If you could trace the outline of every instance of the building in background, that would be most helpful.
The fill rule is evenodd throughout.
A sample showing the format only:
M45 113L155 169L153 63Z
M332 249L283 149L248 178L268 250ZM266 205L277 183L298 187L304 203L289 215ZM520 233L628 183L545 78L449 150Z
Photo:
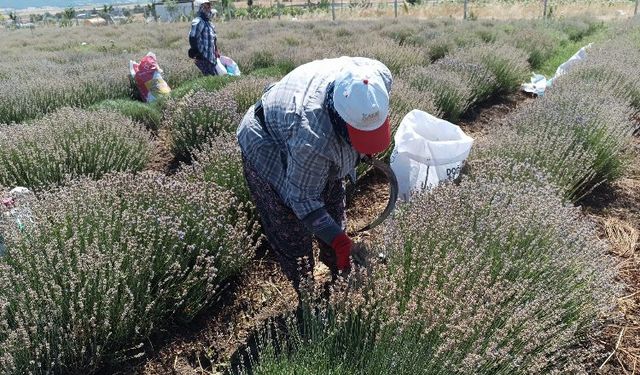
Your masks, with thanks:
M193 18L196 11L193 7L192 1L188 0L182 0L180 1L158 1L153 3L156 19L163 22L170 22L182 20L189 20Z

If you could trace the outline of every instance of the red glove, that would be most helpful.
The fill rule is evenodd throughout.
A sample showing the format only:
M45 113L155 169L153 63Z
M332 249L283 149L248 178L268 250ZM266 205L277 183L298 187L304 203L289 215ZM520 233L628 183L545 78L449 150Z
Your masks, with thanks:
M336 265L339 270L347 270L350 266L350 259L349 259L351 252L352 242L346 233L342 232L342 233L335 237L330 246L334 249L336 256Z

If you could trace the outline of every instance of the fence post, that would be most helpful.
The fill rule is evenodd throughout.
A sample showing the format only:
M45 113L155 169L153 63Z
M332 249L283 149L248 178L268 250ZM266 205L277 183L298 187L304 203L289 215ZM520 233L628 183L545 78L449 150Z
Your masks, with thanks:
M334 22L336 18L335 15L335 0L332 0L331 8L332 10L332 19Z
M277 0L276 3L277 8L278 20L282 19L281 18L281 11L280 0Z
M396 19L398 16L398 0L394 0L394 13Z
M468 16L467 9L468 11L468 0L464 0L464 12L463 19L466 20Z
M640 0L636 0L635 3L634 16L638 15L637 14L638 9L638 5L640 1Z
M546 19L547 17L547 1L549 0L544 0L543 17L543 19Z

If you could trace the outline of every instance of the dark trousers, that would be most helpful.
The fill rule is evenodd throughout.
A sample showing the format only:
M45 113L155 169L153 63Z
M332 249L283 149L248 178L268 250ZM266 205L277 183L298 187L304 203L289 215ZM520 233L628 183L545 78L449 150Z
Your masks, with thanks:
M265 235L276 254L279 262L284 273L293 284L295 289L299 290L301 280L312 275L314 266L314 261L312 247L313 236L291 210L282 200L271 184L261 177L249 162L243 157L244 174L254 203L257 209ZM341 180L334 180L328 182L322 193L322 197L329 215L344 229L346 225L345 204L345 190ZM326 264L325 259L333 258L334 250L319 240L320 258ZM333 268L331 264L326 265Z
M205 76L208 75L217 75L217 72L214 64L206 60L195 60L195 64Z

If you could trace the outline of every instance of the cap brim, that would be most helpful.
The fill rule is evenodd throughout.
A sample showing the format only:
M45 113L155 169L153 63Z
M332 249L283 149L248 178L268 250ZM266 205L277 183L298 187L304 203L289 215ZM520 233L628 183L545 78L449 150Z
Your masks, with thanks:
M384 123L376 129L372 131L365 131L357 129L349 125L347 127L349 137L352 145L356 151L365 154L376 154L382 152L389 146L391 138L390 125L390 120L388 116Z

